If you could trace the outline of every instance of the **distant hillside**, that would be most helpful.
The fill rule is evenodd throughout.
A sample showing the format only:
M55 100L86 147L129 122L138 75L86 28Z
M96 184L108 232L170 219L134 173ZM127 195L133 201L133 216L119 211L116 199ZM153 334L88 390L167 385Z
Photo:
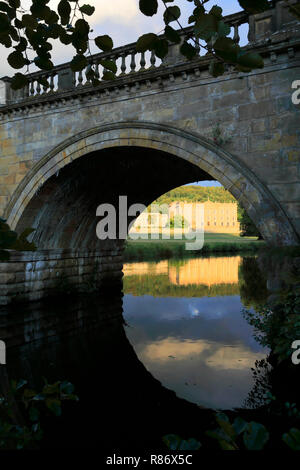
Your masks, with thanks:
M189 186L185 186L179 187L166 193L157 199L154 203L161 204L169 204L175 201L192 202L204 202L208 200L208 199L213 202L228 203L237 202L235 198L226 190L222 187L204 187L193 185Z

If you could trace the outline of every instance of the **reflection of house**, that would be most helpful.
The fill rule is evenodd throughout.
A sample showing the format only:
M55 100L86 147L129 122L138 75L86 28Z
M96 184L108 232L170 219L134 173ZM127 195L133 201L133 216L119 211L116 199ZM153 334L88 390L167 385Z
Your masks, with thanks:
M241 257L221 257L217 258L193 259L183 265L178 267L174 266L171 266L169 272L169 278L171 283L183 286L187 286L192 284L205 285L209 286L221 284L238 284L238 276L239 266L241 261Z
M240 225L237 219L237 203L216 203L209 201L202 203L188 203L176 201L169 205L169 217L171 218L180 215L186 220L188 225L194 229L199 226L199 222L201 219L202 228L205 232L226 233L240 233Z
M236 256L232 257L202 258L187 260L182 264L178 266L170 264L168 261L162 261L158 263L130 263L124 265L123 270L125 276L142 275L154 276L164 274L168 276L170 283L183 286L194 285L204 285L209 286L223 284L237 284L238 280L239 266L241 262L241 257Z

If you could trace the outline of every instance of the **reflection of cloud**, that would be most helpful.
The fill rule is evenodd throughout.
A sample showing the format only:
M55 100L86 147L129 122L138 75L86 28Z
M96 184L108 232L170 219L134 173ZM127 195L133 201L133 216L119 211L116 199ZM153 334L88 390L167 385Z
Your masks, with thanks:
M192 317L199 317L208 320L214 320L223 318L228 312L224 311L217 310L212 312L205 311L201 311L193 305L189 303L188 308Z
M262 353L256 353L240 345L232 347L202 340L194 341L181 341L172 337L170 337L147 345L139 351L144 361L157 361L161 362L170 361L170 357L174 357L179 361L185 360L192 356L201 356L196 359L202 361L207 367L215 369L231 369L235 370L250 369L254 364L256 360L261 359Z
M187 341L180 341L175 338L169 338L146 345L144 349L140 353L146 358L153 361L166 361L170 360L168 356L175 356L179 360L185 359L186 357L191 355L200 354L205 350L210 348L210 344L205 341L197 341L193 342Z
M217 369L249 369L254 366L255 361L261 359L264 354L262 353L256 353L240 346L233 347L229 347L223 346L215 351L212 355L207 358L205 362L210 367Z

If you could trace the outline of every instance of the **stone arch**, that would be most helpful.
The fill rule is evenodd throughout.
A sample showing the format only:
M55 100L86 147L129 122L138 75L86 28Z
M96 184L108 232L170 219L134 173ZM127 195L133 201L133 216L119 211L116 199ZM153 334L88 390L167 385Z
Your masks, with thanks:
M137 122L122 122L100 126L82 132L66 140L45 155L26 175L14 193L6 209L5 215L11 227L16 228L26 207L37 192L49 178L75 160L93 152L115 147L135 146L161 151L188 161L206 172L221 183L240 202L259 229L267 242L274 245L289 245L298 244L298 238L293 227L281 206L268 189L250 169L235 156L216 145L211 141L195 133L170 126L139 121Z

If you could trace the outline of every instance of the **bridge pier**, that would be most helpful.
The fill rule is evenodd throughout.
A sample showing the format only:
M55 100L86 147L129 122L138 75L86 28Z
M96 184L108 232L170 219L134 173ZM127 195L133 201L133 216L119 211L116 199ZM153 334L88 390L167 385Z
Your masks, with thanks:
M36 301L46 297L80 292L84 293L93 292L121 285L122 275L122 261L123 241L109 241L110 243L103 241L101 251L79 251L63 249L49 250L41 250L34 252L11 252L10 260L1 264L0 281L0 305L7 305L18 302Z

